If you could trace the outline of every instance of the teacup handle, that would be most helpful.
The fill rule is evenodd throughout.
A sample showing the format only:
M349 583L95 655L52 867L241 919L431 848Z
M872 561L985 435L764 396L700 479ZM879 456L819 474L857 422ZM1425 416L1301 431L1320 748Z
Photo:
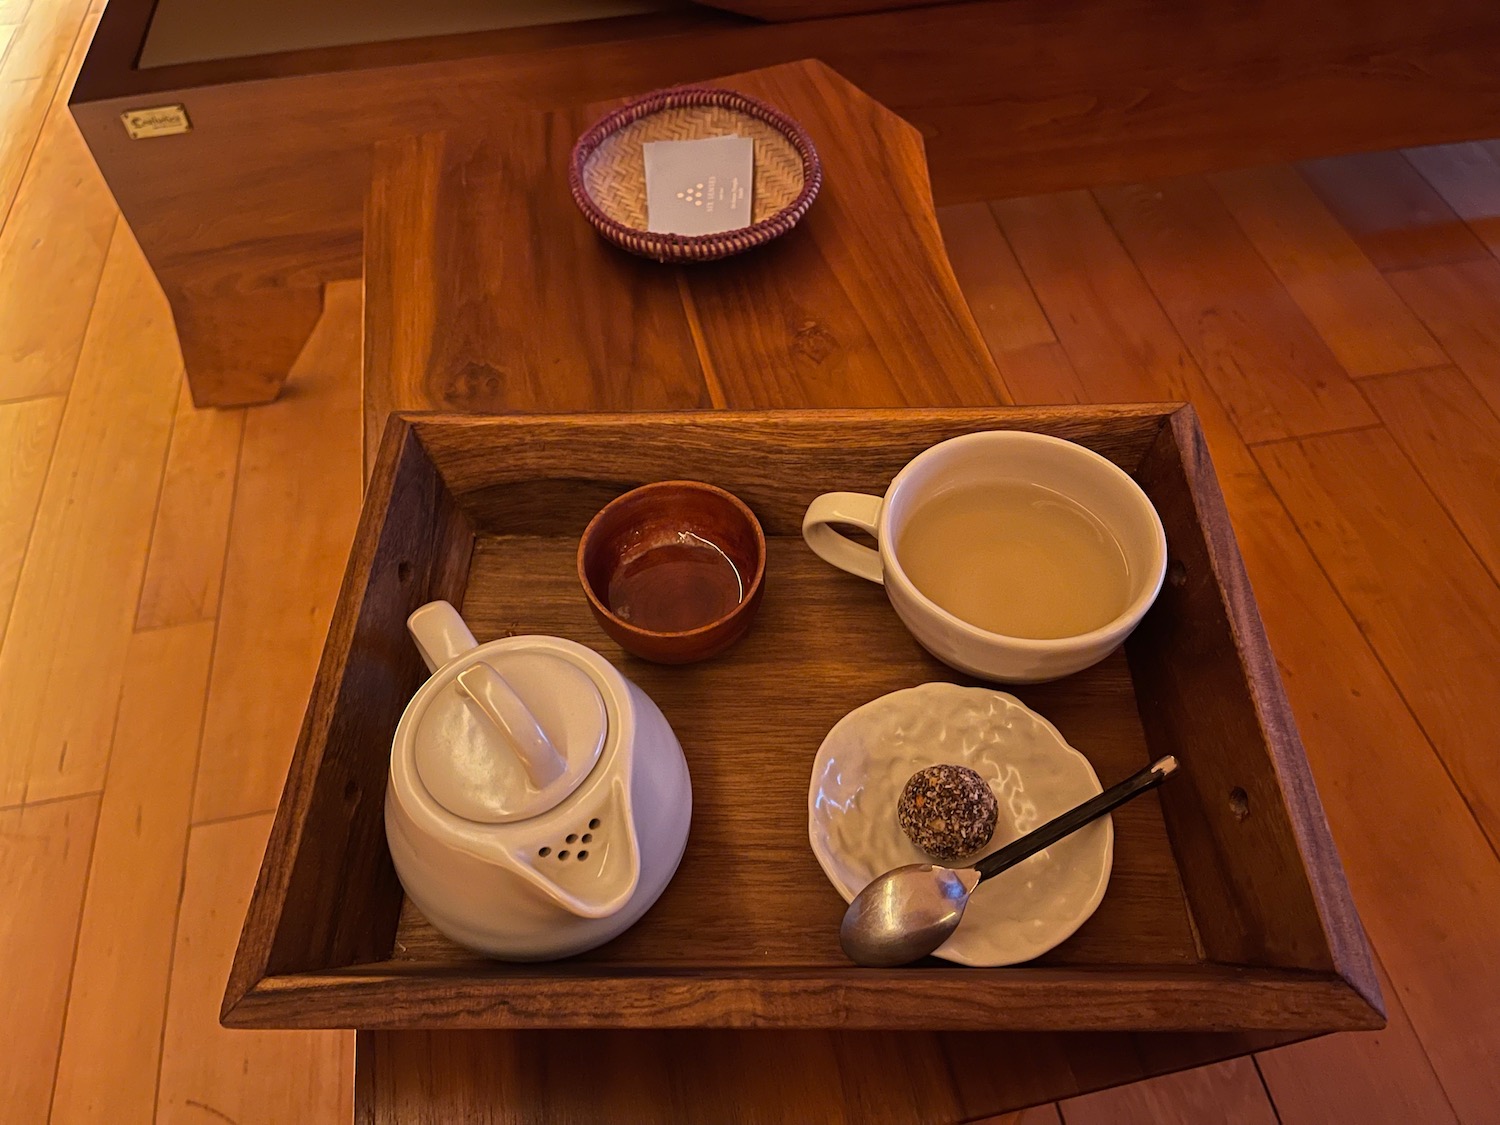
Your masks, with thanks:
M880 497L848 492L836 492L820 495L809 506L802 521L802 532L807 545L823 560L847 572L883 585L883 569L879 553L842 535L833 525L853 526L875 537L884 500Z

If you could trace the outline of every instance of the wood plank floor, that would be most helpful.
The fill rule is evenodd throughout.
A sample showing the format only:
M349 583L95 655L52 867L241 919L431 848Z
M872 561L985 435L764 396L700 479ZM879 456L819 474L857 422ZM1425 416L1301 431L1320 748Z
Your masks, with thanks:
M1391 1026L1379 1034L1335 1037L1028 1111L1006 1125L1489 1123L1500 1121L1500 762L1493 733L1500 610L1500 141L1353 157L951 208L941 215L953 262L1014 402L1188 398L1198 406L1352 888L1385 972ZM254 411L198 412L186 400L166 306L62 105L97 15L84 0L0 1L0 903L0 1011L7 1013L0 1119L21 1122L346 1122L351 1114L351 1036L222 1031L215 1021L222 982L341 574L360 495L359 286L338 286L282 400Z

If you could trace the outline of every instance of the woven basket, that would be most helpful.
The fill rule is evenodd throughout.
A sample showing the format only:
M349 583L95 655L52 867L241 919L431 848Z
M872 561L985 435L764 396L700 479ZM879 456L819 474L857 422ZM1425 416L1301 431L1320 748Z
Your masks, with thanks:
M808 210L822 185L821 164L810 138L796 122L764 103L738 92L706 87L681 87L654 93L610 113L587 131L575 144L570 163L570 187L576 203L592 226L606 239L631 252L660 261L689 262L719 259L760 245L790 230ZM647 201L642 144L649 141L699 139L729 134L748 136L754 140L754 174L751 225L738 230L702 235L683 235L647 231Z

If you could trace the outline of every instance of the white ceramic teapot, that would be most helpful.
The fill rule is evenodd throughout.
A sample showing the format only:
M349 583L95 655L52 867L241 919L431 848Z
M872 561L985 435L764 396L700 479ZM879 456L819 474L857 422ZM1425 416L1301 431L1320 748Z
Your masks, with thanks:
M617 936L641 917L671 881L685 848L691 813L691 782L679 743L657 706L596 652L570 641L546 636L516 636L478 645L457 611L446 601L435 601L413 612L407 624L432 674L408 705L394 736L385 817L390 854L407 896L436 928L465 947L507 960L546 960L583 952Z

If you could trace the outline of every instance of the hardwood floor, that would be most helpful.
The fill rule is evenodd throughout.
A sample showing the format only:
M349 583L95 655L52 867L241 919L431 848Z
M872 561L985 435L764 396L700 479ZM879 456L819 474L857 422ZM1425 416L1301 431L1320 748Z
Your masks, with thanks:
M941 218L956 271L1015 402L1190 398L1198 407L1351 885L1386 974L1390 1026L1382 1033L1325 1039L1013 1115L1007 1125L1492 1123L1500 1118L1500 964L1493 929L1500 912L1500 801L1491 704L1500 603L1500 142L1334 159L946 209ZM0 0L0 902L0 1010L29 1014L8 1024L0 1117L21 1122L347 1122L351 1112L351 1035L227 1032L216 1025L222 983L351 538L360 493L359 285L338 285L281 402L245 411L196 412L186 399L166 305L60 104L96 16L82 0Z

